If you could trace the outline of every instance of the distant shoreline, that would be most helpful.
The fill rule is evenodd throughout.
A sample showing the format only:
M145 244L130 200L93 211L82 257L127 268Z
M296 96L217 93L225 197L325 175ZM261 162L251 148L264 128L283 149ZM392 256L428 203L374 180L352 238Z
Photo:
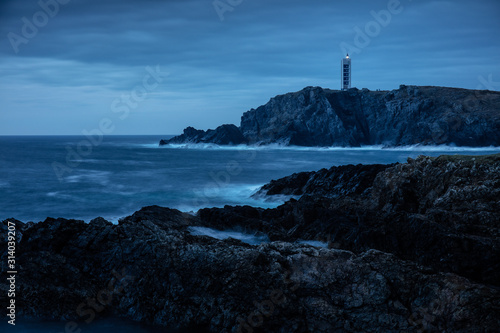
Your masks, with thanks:
M500 146L500 92L484 90L472 90L442 87L401 85L399 89L391 91L373 91L353 88L346 91L331 90L318 87L307 87L300 91L273 97L268 103L243 113L240 125L224 124L215 129L199 130L192 127L185 128L183 133L173 138L160 140L159 144L210 143L225 145L252 144L260 145L273 144L313 147L328 147L332 146L349 147L380 145L391 147L415 145L454 145L470 147Z

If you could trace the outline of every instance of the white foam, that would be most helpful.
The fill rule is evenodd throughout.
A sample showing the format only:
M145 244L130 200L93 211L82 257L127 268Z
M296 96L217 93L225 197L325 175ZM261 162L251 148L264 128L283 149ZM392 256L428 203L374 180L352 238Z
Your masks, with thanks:
M248 244L253 245L258 245L264 243L268 243L269 239L267 235L262 235L248 234L237 231L231 230L222 231L210 228L204 227L189 227L188 229L191 235L198 236L207 236L221 240L231 238L237 239Z
M154 143L140 144L135 144L134 146L142 148L146 148L150 149L157 148L161 147L158 142Z
M269 196L261 195L253 196L260 189L262 185L246 184L231 184L219 186L214 183L210 183L206 186L195 190L192 194L193 196L184 200L182 204L164 203L169 207L177 209L184 212L193 214L200 209L209 207L222 208L227 205L236 206L241 206L248 205L253 207L268 208L274 208L286 202L291 197L287 196Z
M273 205L277 206L282 204L290 200L290 199L294 199L296 200L300 199L301 195L290 195L278 194L268 195L264 192L258 193L258 191L262 186L259 186L258 190L254 192L252 195L251 199L253 199L261 203L265 203L266 207L269 203L272 207Z
M65 193L62 191L52 191L54 192L50 192L46 193L46 196L57 199L71 200L75 200L77 197L73 195L66 193Z
M258 146L242 145L221 145L209 143L187 143L183 144L176 144L156 145L157 148L183 149L202 150L210 149L225 150L243 150L256 149Z
M64 178L67 183L79 183L84 182L97 183L103 185L107 185L109 182L109 176L112 172L105 171L89 170L85 170L84 173L79 174L75 175L70 175Z
M80 164L83 163L89 163L98 164L102 163L102 160L94 159L72 159L71 162Z
M317 241L313 240L300 240L296 242L300 244L305 244L310 245L315 247L328 248L328 243L326 242Z
M407 151L450 152L448 151L455 152L472 151L481 152L485 151L500 152L500 146L478 147L473 147L450 145L422 145L418 144L414 145L390 147L383 145L375 145L356 147L342 147L338 146L324 147L310 147L287 145L278 144L256 145L247 145L243 144L239 145L220 145L209 143L186 143L184 144L169 144L161 146L157 144L148 144L147 146L151 148L189 149L196 150L214 149L219 150L281 150L304 151L378 151L382 150L393 151Z
M464 152L468 151L475 152L484 152L489 151L496 152L500 152L500 147L496 146L480 147L473 147L450 145L433 145L435 146L420 145L416 144L418 145L414 145L394 147L370 146L374 148L374 150L379 149L393 151L419 151L426 152L424 151L435 152Z

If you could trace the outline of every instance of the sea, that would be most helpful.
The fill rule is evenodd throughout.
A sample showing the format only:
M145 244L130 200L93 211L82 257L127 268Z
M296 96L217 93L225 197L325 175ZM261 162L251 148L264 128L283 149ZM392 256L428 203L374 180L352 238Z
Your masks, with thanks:
M166 135L149 135L145 136L113 136L95 137L73 136L0 136L0 220L15 219L25 222L38 222L50 217L83 220L87 222L99 216L115 223L145 206L156 205L168 207L194 214L201 208L231 205L247 205L270 208L280 205L289 198L281 196L270 198L254 195L261 186L272 180L302 171L311 171L347 164L366 164L402 162L420 155L438 156L444 154L478 155L500 153L500 147L473 148L449 146L413 146L393 148L374 146L355 148L318 148L271 146L219 146L211 144L195 144L159 146L159 140L171 137ZM93 323L82 332L109 332L111 324L113 331L153 332L151 328L135 326L131 323L120 320ZM24 323L20 317L15 332L64 332L64 323ZM6 317L0 326L5 328Z

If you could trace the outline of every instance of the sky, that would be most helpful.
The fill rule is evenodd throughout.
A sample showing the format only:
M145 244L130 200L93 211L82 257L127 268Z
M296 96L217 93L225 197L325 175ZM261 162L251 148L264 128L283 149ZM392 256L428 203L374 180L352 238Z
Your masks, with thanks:
M456 0L452 1L412 0L369 0L349 1L327 0L16 0L0 0L0 135L77 135L100 132L111 135L178 134L188 125L205 130L226 123L239 124L242 113L268 102L271 97L311 86L340 89L340 61L349 51L352 61L352 87L391 90L402 85L430 85L479 89L500 90L500 0Z

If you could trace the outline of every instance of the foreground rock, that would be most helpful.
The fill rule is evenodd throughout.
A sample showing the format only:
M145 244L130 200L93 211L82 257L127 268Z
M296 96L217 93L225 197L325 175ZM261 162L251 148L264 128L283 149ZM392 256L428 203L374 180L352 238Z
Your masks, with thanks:
M198 329L214 332L330 332L334 331L357 332L415 332L423 330L478 331L498 328L500 296L498 289L473 283L456 275L439 273L399 259L392 255L373 250L358 254L341 250L316 248L281 242L252 246L233 240L220 241L209 237L191 236L183 223L177 223L181 214L175 211L163 211L164 220L160 222L134 217L126 219L116 226L101 220L95 220L89 224L78 221L48 219L42 223L31 225L17 224L23 236L19 249L19 265L17 306L19 318L62 319L61 332L66 321L79 319L78 327L84 329L94 316L111 315L125 316L138 321L164 326ZM2 280L2 296L6 286Z
M294 241L304 239L328 242L331 247L346 249L358 253L374 249L395 254L402 258L433 267L441 271L452 272L479 282L500 286L500 154L484 157L465 157L443 156L438 158L422 157L405 164L389 166L341 166L313 173L300 173L273 182L263 187L262 192L270 194L303 194L298 201L292 200L274 210L267 210L249 207L234 207L203 209L198 214L207 225L226 227L238 225L245 230L266 232L272 240ZM350 179L358 179L358 186L351 184Z
M83 330L97 316L120 316L159 326L214 332L493 332L500 330L500 155L480 157L421 157L408 163L385 166L343 166L312 173L297 174L271 183L261 191L271 193L300 195L300 200L292 200L274 210L249 207L227 207L220 209L203 209L195 216L156 206L144 208L114 225L101 218L89 222L50 218L38 224L17 222L17 288L16 301L18 318L60 319L62 332L67 321L78 320L76 325ZM234 239L219 240L206 236L195 236L190 233L192 226L266 233L272 242L255 247ZM300 239L328 242L329 249L295 243ZM0 299L5 302L8 286L5 279L0 282ZM5 236L0 241L3 259L7 256ZM0 226L3 234L7 229L5 220Z
M279 143L285 145L312 146L345 146L378 145L395 146L421 144L426 145L455 144L459 146L500 146L500 92L437 87L402 86L398 89L391 91L375 91L352 89L348 91L338 91L313 87L308 87L298 92L276 96L266 104L243 114L239 128L233 125L231 137L237 137L240 143L259 144ZM189 127L183 134L168 141L162 141L162 144L171 143L209 142L223 144L228 141L237 144L233 140L219 140L226 135L227 128L221 127L215 130L209 130L210 136Z

